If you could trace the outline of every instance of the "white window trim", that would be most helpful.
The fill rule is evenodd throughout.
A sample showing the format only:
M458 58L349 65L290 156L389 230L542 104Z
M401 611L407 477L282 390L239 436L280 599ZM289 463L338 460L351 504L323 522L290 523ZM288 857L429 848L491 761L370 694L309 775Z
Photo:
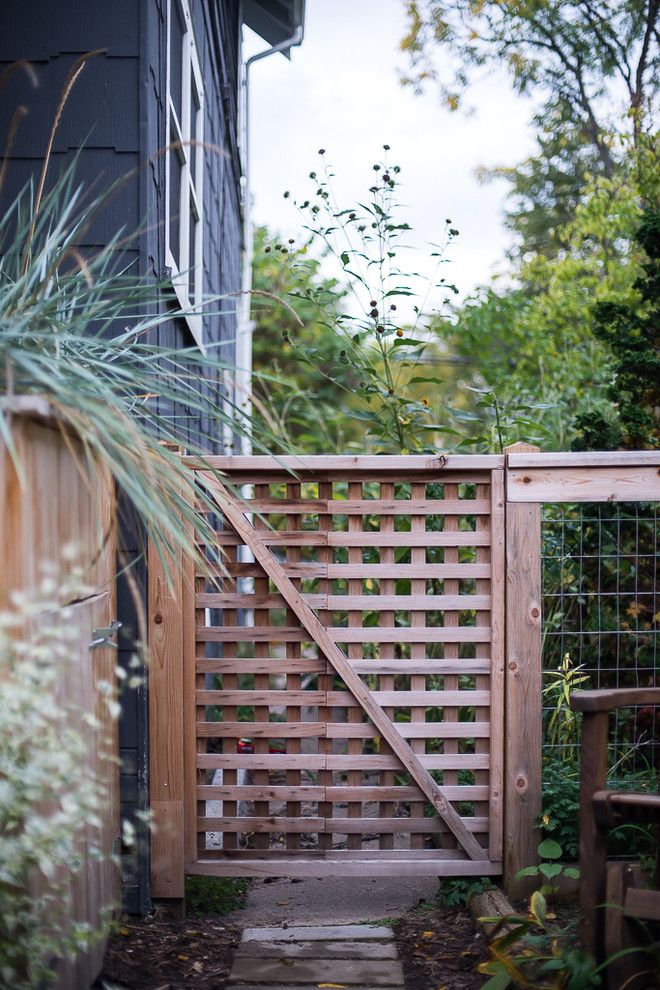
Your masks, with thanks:
M179 305L186 311L185 320L196 343L204 353L202 306L203 290L203 234L204 214L203 191L204 155L203 138L204 114L204 94L201 71L194 37L193 24L188 0L167 0L166 105L165 212L165 264L171 271L172 283ZM183 37L182 66L181 123L178 118L171 90L170 40L172 20L177 6L186 30ZM179 267L170 246L170 173L171 157L176 153L182 162L179 220L179 260L186 263ZM194 123L195 133L187 133L191 118L191 73L194 78L199 104ZM189 258L189 235L190 205L192 202L197 218L193 260ZM190 275L188 270L194 263L194 299L190 298L189 287ZM195 166L193 182L190 163L194 155Z

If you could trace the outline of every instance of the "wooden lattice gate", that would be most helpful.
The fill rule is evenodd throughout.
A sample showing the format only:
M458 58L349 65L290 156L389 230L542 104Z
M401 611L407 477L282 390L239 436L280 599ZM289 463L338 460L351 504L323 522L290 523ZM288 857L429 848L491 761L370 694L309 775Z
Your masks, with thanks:
M502 457L365 457L210 458L241 498L216 485L221 524L212 553L221 557L216 588L200 576L169 591L163 580L150 577L150 607L163 637L154 675L180 677L183 685L183 738L163 727L164 775L151 783L157 831L152 852L156 892L167 897L169 864L179 842L186 872L220 875L479 875L500 873L502 854L504 540L503 467ZM166 639L179 620L184 657L174 657ZM172 802L173 790L153 793L163 783L183 794L183 802ZM177 621L170 613L178 595L183 604Z

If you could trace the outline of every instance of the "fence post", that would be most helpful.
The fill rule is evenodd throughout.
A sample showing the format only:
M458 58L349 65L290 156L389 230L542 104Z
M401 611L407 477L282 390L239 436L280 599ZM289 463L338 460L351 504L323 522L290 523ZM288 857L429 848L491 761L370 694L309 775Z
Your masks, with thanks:
M541 562L541 508L539 503L513 503L508 500L508 466L507 462L506 523L506 591L505 742L504 861L503 865L505 889L510 896L519 897L527 894L533 881L516 879L517 871L537 861L537 848L540 838L536 823L541 810L542 778L542 671L541 648L542 615ZM505 454L538 452L539 448L525 443L517 443L505 448Z
M183 914L185 901L184 848L184 763L183 730L184 678L183 663L182 556L180 550L168 562L169 577L159 553L150 540L148 551L149 712L150 804L153 830L151 841L151 894L154 899L168 899L176 913Z

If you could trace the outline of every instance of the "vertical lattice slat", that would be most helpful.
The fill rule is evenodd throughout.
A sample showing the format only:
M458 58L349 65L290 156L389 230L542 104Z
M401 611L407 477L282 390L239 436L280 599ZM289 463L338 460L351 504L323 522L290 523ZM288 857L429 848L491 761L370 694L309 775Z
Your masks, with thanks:
M270 625L269 609L265 608L254 608L254 627L266 627ZM256 596L267 596L269 592L269 580L265 575L254 578L254 591ZM250 840L256 849L265 850L269 848L269 834L265 832L257 832ZM268 722L270 713L269 706L255 705L253 709L254 721L258 723ZM268 642L258 642L254 643L254 657L260 659L265 659L270 656L271 646ZM269 690L270 677L268 673L256 673L254 681L255 691ZM258 755L269 754L269 739L257 737L253 742L254 752ZM254 816L265 818L269 816L269 802L259 800L254 803ZM258 769L254 772L254 781L257 786L267 787L269 783L269 771ZM265 532L268 527L267 517L255 514L253 518L253 525L258 532ZM255 498L267 498L269 494L269 484L255 485Z
M395 532L394 516L380 513L380 532L385 535ZM395 622L395 612L389 609L381 611L379 624L382 629L394 628ZM380 501L390 500L395 497L395 485L389 482L380 484ZM381 674L378 680L380 691L394 691L395 681L392 675ZM395 555L394 549L383 545L380 550L380 562L385 565L394 563ZM396 649L395 644L384 643L380 645L380 659L384 661L395 657ZM379 818L392 818L395 805L390 801L380 801L379 806ZM392 849L394 845L394 836L390 831L379 834L379 848L384 849ZM391 595L395 593L396 585L394 580L385 578L380 580L380 594ZM395 774L387 769L380 774L380 782L383 788L390 788L394 786ZM379 752L386 755L392 753L389 747L381 738ZM387 714L392 718L394 714L394 708L385 708Z
M349 600L348 607L348 628L352 629L362 627L362 611L351 607ZM360 738L350 737L348 741L347 752L349 756L359 757L363 752L364 740ZM362 516L349 513L347 527L349 533L361 533L363 526ZM358 579L349 579L347 583L347 594L349 599L362 594L362 581ZM359 500L362 496L362 483L349 481L347 494L348 500ZM349 801L347 809L348 817L352 819L362 818L363 804L357 801ZM362 784L362 772L358 770L349 770L347 776L347 785L355 789ZM362 643L349 643L348 648L348 656L350 660L361 660L363 651ZM348 709L348 724L361 724L363 720L362 711L355 706ZM347 837L347 849L358 850L363 844L359 833L349 833ZM348 564L359 564L363 558L359 547L349 547L348 552Z
M301 691L301 673L286 672L286 691ZM301 515L284 516L284 529L296 532L301 529ZM287 801L285 809L286 817L297 818L301 817L301 801ZM301 773L299 768L286 770L286 782L288 786L299 786L301 782ZM294 706L288 705L286 709L286 718L288 723L301 721L301 705ZM286 657L296 660L301 658L301 644L296 642L286 644ZM300 501L300 483L291 483L286 485L286 499ZM286 848L292 850L300 849L300 834L288 832L285 837ZM301 754L301 740L297 738L288 738L286 744L286 754ZM286 558L288 563L294 564L299 562L301 558L300 547L290 546L286 550ZM286 614L286 626L295 626L295 614L287 607ZM301 583L299 579L295 579L294 583L299 589Z
M444 520L443 533L457 533L460 529L459 516L453 512L445 515ZM454 609L449 608L444 611L443 628L448 629L456 629L459 625L459 613ZM448 578L443 581L443 593L448 596L459 595L461 589L458 579ZM451 642L444 644L443 655L446 660L459 660L459 644ZM459 552L457 547L449 546L444 549L444 560L447 565L459 563ZM459 499L459 484L444 484L444 500L455 501ZM449 756L457 754L459 749L458 738L445 738L443 747L444 753ZM443 712L443 722L450 724L458 723L458 709L454 706L447 706ZM459 675L451 674L443 678L444 690L455 691L459 688ZM444 771L443 778L445 784L456 787L459 781L457 770L452 769ZM447 832L443 837L443 845L453 849L456 844L453 836Z
M410 648L411 661L423 661L426 656L426 647L424 643L411 643ZM425 674L412 674L410 680L411 691L426 691L427 681ZM411 534L424 533L426 528L425 517L414 514L411 517ZM422 565L426 562L426 551L424 547L411 547L411 564ZM413 610L411 614L411 628L423 628L426 624L426 611ZM411 488L411 501L416 502L425 500L425 483L412 483ZM426 706L411 708L410 717L412 723L426 723ZM425 595L425 579L411 579L411 593L413 597ZM410 817L424 819L425 801L410 803ZM420 832L413 832L410 838L410 848L419 849L424 848L425 835ZM412 750L423 755L426 751L426 739L411 739Z
M492 581L490 577L476 580L476 594L490 594L492 589ZM491 553L490 546L476 548L476 562L491 564ZM490 535L491 527L491 521L490 516L479 516L476 521L476 530ZM490 754L490 739L479 738L475 740L475 753ZM479 628L490 627L491 621L490 614L478 611L476 617L476 624ZM490 657L490 643L477 643L475 648L476 658ZM488 818L489 812L489 801L475 803L475 814L480 817ZM489 770L480 770L475 773L475 783L488 786L490 779ZM476 675L475 685L477 689L490 689L490 675ZM477 499L490 499L490 485L486 484L476 485L476 493ZM490 707L476 709L475 716L476 721L488 721L490 717Z
M223 850L235 850L238 846L238 835L235 828L231 830L223 830L222 841ZM238 675L234 673L222 673L221 678L223 691L236 691L238 686ZM222 771L222 786L236 786L238 781L237 769L225 768ZM238 739L229 737L222 740L222 753L234 757L238 750ZM229 627L237 625L237 609L225 608L222 612L222 621ZM226 568L237 563L238 554L236 545L225 548L224 560ZM237 720L237 709L235 705L226 706L222 704L222 721L232 722ZM235 800L222 802L223 817L236 817L238 804ZM235 576L222 577L222 590L237 592L238 580ZM234 643L228 650L234 657L238 654ZM199 610L202 618L199 624L204 625L203 617L206 610ZM199 739L203 751L207 740ZM200 687L204 687L205 678L202 674ZM206 845L205 838L202 834L199 839ZM200 709L198 709L198 721L200 717ZM201 712L203 717L204 708Z
M321 535L332 531L332 516L323 505L331 503L333 498L332 482L318 481L318 499L321 504L318 515L318 530ZM326 695L333 689L333 670L325 657L318 656L324 661L325 674L318 676L318 689ZM321 768L318 772L318 782L324 791L333 784L333 772ZM318 739L318 755L329 756L332 752L332 741L325 736ZM332 833L324 831L318 835L318 846L320 850L328 850L332 848ZM333 805L325 800L325 793L324 800L318 807L319 817L326 820L333 817ZM325 544L320 546L318 558L321 564L330 564L332 560L332 550ZM318 707L318 722L327 723L332 719L332 710L325 704ZM324 578L319 581L319 590L322 595L328 595L332 590L332 582ZM322 609L319 612L319 617L324 624L331 623L332 612Z

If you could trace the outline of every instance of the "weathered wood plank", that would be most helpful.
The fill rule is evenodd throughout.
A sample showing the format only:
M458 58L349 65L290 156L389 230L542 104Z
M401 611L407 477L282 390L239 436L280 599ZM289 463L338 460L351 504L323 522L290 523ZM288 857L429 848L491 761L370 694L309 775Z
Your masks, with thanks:
M490 513L489 501L470 499L426 499L422 500L402 499L386 499L382 496L377 499L362 499L361 497L335 498L331 500L311 499L302 499L298 502L287 499L248 499L245 503L253 512L267 515L328 514L335 516L367 515L382 516L393 515L408 516L412 514L419 515L449 515L470 516Z
M378 731L369 723L301 722L287 722L199 722L196 728L198 735L213 738L231 737L236 738L312 738L326 736L331 739L369 739L378 737ZM439 722L394 722L395 728L405 738L430 739L461 738L486 738L490 736L491 726L489 722L459 722L455 723Z
M184 718L183 713L184 691L181 553L168 562L169 577L164 562L151 542L148 549L148 628L150 655L149 675L150 775L150 801L154 817L154 831L151 844L151 896L180 899L184 897L184 866L185 862L183 805L185 796L184 777Z
M325 628L329 638L335 643L377 643L490 642L490 631L488 627L462 626L451 627L441 626L415 628L406 626L386 628L380 627L366 627L352 628L331 626ZM234 627L204 626L197 627L196 634L198 642L286 642L290 643L309 642L310 633L301 627L267 626L254 626L246 625Z
M454 578L458 579L485 578L490 577L490 566L483 564L458 563L454 564L427 564L423 565L401 564L384 565L379 563L365 564L329 564L318 562L302 562L281 565L282 575L288 578L325 579L329 580L358 578L365 579L399 578L404 579L424 578L428 580L435 578ZM226 574L235 577L264 577L260 564L244 563L233 563L228 561L221 566L208 568L210 572L221 577Z
M364 706L356 700L351 692L337 691L328 692L309 690L300 691L288 690L212 690L198 689L196 693L198 705L220 705L263 706L278 707L288 705L327 706L348 707L355 705ZM490 698L489 692L468 690L452 691L439 691L369 691L376 704L399 707L422 706L449 707L461 707L488 706Z
M306 860L301 858L279 858L275 860L247 859L228 859L206 860L191 865L188 872L194 875L267 877L274 876L298 877L349 876L407 876L411 875L428 876L495 876L501 874L501 863L493 863L485 859L480 860L442 859L437 853L425 859L401 856L397 859L386 858L354 860L347 857L312 857Z
M508 453L507 464L509 468L571 468L590 469L596 467L614 468L636 466L653 466L660 467L660 451L641 451L570 452Z
M212 754L200 754L196 760L198 769L214 769L279 770L294 769L315 771L388 770L400 770L400 764L395 756L381 755L365 755L361 756L310 754L281 754L238 754L234 755ZM420 765L427 770L489 770L489 754L460 754L460 759L454 754L424 754L419 757Z
M506 563L507 573L506 584L505 753L505 776L510 785L506 789L504 807L504 853L506 889L510 896L519 897L528 892L530 883L515 879L519 870L536 862L539 833L536 825L541 809L541 738L542 671L541 654L541 577L540 506L536 504L507 503L506 512Z
M458 674L488 674L490 670L490 661L488 657L442 660L382 659L350 660L353 670L360 674L422 674L427 675ZM324 661L315 659L306 660L293 657L279 658L230 657L218 659L200 658L197 662L198 672L211 673L325 673Z
M288 800L318 802L327 799L330 804L339 804L355 801L359 803L377 801L409 802L423 799L423 794L419 788L406 785L369 785L349 786L333 785L327 788L312 784L255 786L256 785L199 785L197 789L199 797L206 800L246 800L283 801ZM472 785L460 785L453 787L445 785L445 793L449 800L457 801L485 800L488 796L488 787Z
M392 818L370 817L351 818L345 817L303 817L293 818L281 816L260 817L247 815L233 818L221 817L201 817L197 822L198 831L266 832L281 832L314 833L336 834L377 833L384 831L395 833L405 833L414 832L431 834L440 832L445 827L439 818L428 817L423 819L408 817L398 817ZM462 821L469 830L476 833L482 833L488 830L488 818L463 817Z
M310 608L337 611L350 610L385 611L389 610L412 611L440 611L444 610L487 611L491 608L491 595L389 595L381 594L365 595L351 594L342 595L302 594ZM197 607L214 608L286 608L286 602L282 596L273 594L266 595L229 593L203 593L196 596Z
M313 547L326 546L335 548L348 547L378 547L383 546L400 547L487 546L490 542L490 532L462 531L453 532L435 531L426 531L419 533L394 531L390 532L374 531L345 532L329 531L281 531L260 532L260 539L265 546ZM227 531L221 531L214 534L213 543L217 546L234 546L242 544L242 539L237 534Z
M490 823L489 850L492 860L501 860L503 855L504 803L504 718L506 601L505 512L504 471L498 470L492 472L491 485L491 529L493 536L490 553L492 573L490 590L492 603L490 628L491 632L490 706L489 715L491 728L490 745L491 760L489 810Z
M507 498L509 502L525 503L598 502L625 501L660 501L660 476L657 466L649 464L644 466L533 468L508 469L507 474Z
M281 473L283 469L297 474L310 473L319 478L342 471L382 471L383 478L390 480L389 475L400 470L405 481L408 472L421 471L432 473L431 481L442 480L441 474L446 471L485 469L489 470L504 467L504 457L500 455L474 455L440 454L433 455L292 455L288 456L256 455L243 456L235 455L225 456L185 457L185 462L189 467L202 472L212 470L226 473L230 478L235 474L249 471L266 475L270 472Z

